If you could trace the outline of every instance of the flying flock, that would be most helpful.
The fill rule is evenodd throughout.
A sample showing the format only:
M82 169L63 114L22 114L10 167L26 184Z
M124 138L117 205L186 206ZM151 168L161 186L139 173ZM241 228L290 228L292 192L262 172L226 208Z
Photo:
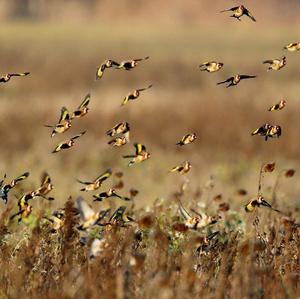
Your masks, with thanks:
M125 212L126 206L120 206L109 218L110 210L95 212L83 198L79 197L76 202L81 225L77 229L85 231L96 225L103 225L104 219L106 225L114 223L123 224L135 220ZM40 197L50 201L55 199L48 196L53 187L49 174L44 172L40 184L35 190L27 192L18 197L18 211L10 219L18 218L18 223L29 217L33 209L29 202L35 198ZM89 111L89 105L92 96L88 93L80 105L71 113L65 106L61 108L59 119L57 123L44 126L51 129L51 137L64 133L70 129L73 121L86 116ZM147 56L143 58L125 60L120 62L110 59L103 62L96 70L96 80L102 79L105 72L111 69L130 71L151 57ZM115 125L105 133L111 139L107 143L114 147L121 147L130 142L130 124L125 121ZM209 216L195 212L197 216L193 217L186 211L179 200L179 211L185 222L186 227L194 229L202 228L215 223L219 220L219 216ZM151 155L144 144L134 143L135 152L122 157L129 160L128 166L130 167L150 159ZM96 191L102 186L103 182L109 179L113 174L112 169L108 169L93 180L88 181L76 180L83 185L80 191L85 192ZM9 192L29 176L29 171L6 183L6 174L0 184L0 198L7 204ZM265 123L250 134L263 136L267 142L268 138L281 137L281 127L277 125L272 125ZM122 196L116 192L114 186L106 191L93 195L94 201L102 201L108 198L115 197L127 201L131 201L138 192L132 188L130 197ZM228 12L232 13L231 17L239 21L244 15L256 23L256 19L245 6L241 5L220 11L221 13ZM63 150L69 150L87 131L83 131L61 142L55 146L52 153L58 153ZM237 74L225 80L217 83L217 85L226 84L226 88L237 86L244 79L255 79L256 75ZM43 217L51 223L55 231L63 227L64 215L64 209L58 209L49 217ZM252 212L258 207L263 206L279 212L266 201L262 195L257 197L245 205L246 212ZM210 61L199 64L199 69L208 73L219 72L224 66L224 62ZM286 56L280 58L267 60L262 62L269 65L267 71L280 71L286 64ZM152 88L152 84L145 87L137 89L126 95L121 104L123 106L140 97L142 92ZM181 165L175 166L169 171L184 175L189 172L192 166L190 162L184 161ZM196 133L188 133L175 144L179 146L185 146L196 141ZM11 78L29 76L29 72L22 73L8 73L0 78L0 83L8 83ZM300 41L283 46L283 49L291 52L300 51ZM280 111L286 106L286 101L282 100L268 109L268 111ZM116 177L122 177L123 173L115 173ZM122 187L122 180L117 187Z

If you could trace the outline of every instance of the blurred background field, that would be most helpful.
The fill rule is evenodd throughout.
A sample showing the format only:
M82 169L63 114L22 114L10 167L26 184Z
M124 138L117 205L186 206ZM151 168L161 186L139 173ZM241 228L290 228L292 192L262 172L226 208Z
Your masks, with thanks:
M218 11L236 5L237 1L150 1L46 1L0 1L0 14L2 21L0 29L0 41L1 73L31 71L30 77L13 80L1 86L0 116L2 121L0 132L2 136L0 170L12 178L27 170L31 172L31 176L22 186L26 189L39 184L39 175L46 169L53 178L55 205L60 205L69 195L78 196L80 187L75 179L89 180L95 177L108 167L125 172L125 193L132 186L140 191L138 205L144 205L160 197L169 197L182 181L180 175L168 174L169 169L185 160L189 160L193 166L189 175L193 192L202 187L213 177L215 187L210 196L220 193L238 210L242 209L246 199L235 196L238 188L248 189L249 196L256 196L259 166L264 162L276 161L278 169L292 168L299 169L299 135L300 53L287 53L287 66L278 72L267 72L263 60L283 56L283 45L299 40L299 1L243 1L257 19L257 24L246 18L239 22ZM67 133L50 138L50 132L43 124L54 124L58 119L61 107L65 106L71 110L75 109L89 91L92 97L90 114L77 121ZM107 57L119 61L148 55L150 59L142 63L132 72L108 70L100 81L95 81L95 70ZM131 144L119 149L109 147L105 132L115 124L125 120L131 124ZM146 145L152 156L149 161L128 169L126 160L120 157L133 151L133 140ZM279 194L288 206L299 206L300 187L296 184L298 177L297 172L295 178L282 183ZM283 134L280 138L265 142L263 138L250 136L251 132L266 122L282 126ZM57 143L86 129L88 133L70 150L56 154L50 154ZM227 89L215 84L237 73L258 75L257 79L243 82L236 88ZM120 105L125 95L134 89L146 86L151 82L154 86L137 100L121 108ZM215 74L200 72L197 65L207 60L218 60L225 63L224 69ZM198 139L194 144L179 149L174 145L187 132L196 132ZM287 107L279 112L269 113L268 108L283 98L287 100ZM265 195L271 194L269 188L274 182L276 174L272 174L265 187Z

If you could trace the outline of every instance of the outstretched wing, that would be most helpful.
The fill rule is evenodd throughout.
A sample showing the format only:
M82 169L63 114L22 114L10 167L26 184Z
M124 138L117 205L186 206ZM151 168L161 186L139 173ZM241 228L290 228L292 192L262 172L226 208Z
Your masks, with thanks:
M80 137L86 133L86 131L84 131L80 133L79 134L72 137L71 140L74 140Z
M52 183L51 182L51 179L48 173L46 172L44 172L41 178L41 186L48 184Z
M146 148L143 144L137 143L134 144L136 151L136 155L139 155L143 153L144 152L146 152Z
M141 61L146 60L150 58L150 56L147 56L143 58L134 59L132 60L139 62L137 61Z
M272 60L267 60L263 61L263 64L273 64L274 61Z
M234 11L238 9L240 7L238 6L236 7L235 7L227 9L220 11L220 13L226 12L229 11Z
M253 15L252 15L248 9L245 9L244 12L244 14L248 16L252 21L256 22L256 20Z
M52 152L52 153L56 153L62 150L63 149L69 148L68 147L66 141L65 141L61 143L56 146L55 148Z
M244 79L256 78L256 76L250 75L240 75L240 78L241 80Z
M26 76L30 74L30 72L26 72L22 73L11 73L10 76Z
M98 67L96 71L96 80L100 80L98 79L102 78L104 71L106 67L105 63L104 63Z
M179 211L183 218L187 221L191 219L192 218L189 214L183 207L180 202L179 207Z
M111 176L112 172L112 171L111 169L107 169L105 172L95 179L95 182L101 181L102 182L109 178Z
M227 79L227 80L219 82L216 84L218 85L233 81L234 77L231 77Z
M58 123L62 123L61 122L66 120L70 120L70 114L67 108L66 107L62 107L61 109L61 113L60 118Z
M29 172L25 172L25 173L19 176L11 181L11 187L13 187L19 182L25 179L29 176Z
M90 101L91 96L89 95L91 94L87 94L83 101L78 108L79 109L86 107L87 107Z
M150 85L144 88L138 89L137 89L139 92L142 91L149 89L153 86L151 83Z
M86 221L93 217L95 214L95 212L94 211L82 197L78 197L76 201L78 210L79 210L80 216L80 218L84 221Z

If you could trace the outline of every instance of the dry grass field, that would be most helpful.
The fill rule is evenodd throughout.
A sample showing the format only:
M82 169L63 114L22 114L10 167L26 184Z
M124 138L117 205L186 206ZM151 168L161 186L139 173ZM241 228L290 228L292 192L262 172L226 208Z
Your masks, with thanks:
M300 5L297 1L244 1L257 19L256 23L244 18L239 22L218 11L240 3L220 0L216 1L170 1L155 0L150 3L141 0L139 4L124 0L117 5L110 1L91 1L86 5L74 0L62 5L55 0L51 5L42 0L30 5L32 15L24 17L24 6L17 9L0 2L0 15L3 19L0 29L1 74L30 71L30 76L14 79L1 85L0 115L1 119L0 178L6 174L8 181L27 171L30 176L11 190L7 204L0 200L0 298L167 298L300 298L299 219L300 200L299 170L300 52L284 52L283 45L300 40L298 33ZM80 220L74 208L79 195L97 211L110 208L110 216L120 205L126 205L126 212L135 220L126 223L122 220L107 225L95 226L87 231L78 230ZM114 174L122 171L124 187L116 192L128 197L132 188L140 191L131 202L113 198L94 203L91 192L82 193L76 179L91 180L108 168L112 168L113 174L98 191L106 191L121 180ZM34 207L31 215L19 223L9 218L18 211L17 200L22 194L39 186L41 173L49 172L54 187L50 194L54 201L37 198L29 202ZM91 97L89 114L72 122L71 130L50 138L51 130L44 124L56 124L63 105L73 112L89 92ZM275 170L264 175L261 193L280 213L261 206L253 213L245 213L244 206L257 195L260 168L263 164L275 161ZM150 59L142 62L131 72L108 69L100 80L95 80L96 68L107 58L118 61L150 55ZM130 143L120 148L114 148L107 144L110 139L104 132L122 120L130 123ZM189 229L179 211L180 201L193 217L195 212L221 217L216 223L197 230ZM144 143L151 154L150 160L129 168L123 156L134 152L133 142ZM283 136L266 141L260 136L251 136L251 132L265 123L281 125ZM244 81L231 89L216 83L238 73L256 75L256 79ZM85 130L86 134L77 140L73 148L55 154L50 153L58 143ZM267 72L262 60L280 58L285 53L288 65L280 71ZM199 72L199 64L210 60L224 61L224 68L216 73ZM65 207L64 225L55 231L48 219L55 210ZM121 108L122 100L130 91L154 84L136 100ZM168 170L186 160L192 163L192 170L183 176ZM198 137L193 144L181 147L175 145L183 135L194 131ZM269 112L267 108L285 98L288 105L281 111ZM102 241L96 258L90 258L93 239ZM287 169L295 169L293 177L284 176ZM186 178L190 182L182 192Z

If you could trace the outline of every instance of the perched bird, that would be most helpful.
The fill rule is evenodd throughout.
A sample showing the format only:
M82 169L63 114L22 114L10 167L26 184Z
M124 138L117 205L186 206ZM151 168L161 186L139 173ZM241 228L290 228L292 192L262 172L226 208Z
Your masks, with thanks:
M281 110L286 106L286 102L285 100L281 100L280 102L272 106L267 110L270 111L274 111Z
M60 118L57 124L53 125L45 125L43 126L52 128L51 137L53 137L58 133L63 133L68 130L71 126L71 121L70 114L67 108L62 106Z
M122 197L118 195L114 189L112 188L111 187L108 191L104 192L103 192L92 196L95 198L94 201L103 201L105 199L113 197L117 197L121 199Z
M102 183L110 177L112 173L112 171L111 169L107 169L107 170L95 179L94 181L90 182L85 182L78 180L76 180L80 183L85 185L85 187L79 190L82 191L94 191L101 187Z
M91 96L89 95L91 94L87 94L83 101L79 106L73 113L71 119L76 118L80 118L87 114L89 110L88 105L90 101Z
M197 216L193 217L187 212L181 204L179 204L179 211L181 215L184 219L185 220L185 224L188 228L195 229L195 230L204 228L208 226L209 225L214 224L218 221L219 217L208 216L205 214L201 214L197 213Z
M121 137L117 137L109 141L108 144L114 146L119 147L125 145L127 142L127 140L125 136L119 136Z
M262 196L258 196L258 198L257 199L253 199L248 203L245 206L245 211L248 212L252 212L254 211L256 207L264 206L269 208L277 212L281 213L282 212L278 210L273 208Z
M286 64L286 57L284 56L283 55L280 59L268 60L263 61L263 64L270 64L270 65L268 69L268 71L273 70L279 70L285 66Z
M236 19L240 21L242 20L240 18L244 15L248 16L252 21L256 22L256 19L254 17L246 7L242 5L241 5L239 6L238 6L221 11L221 13L223 12L232 11L233 13L234 14L229 17L237 18Z
M29 177L29 172L26 172L11 181L10 183L3 185L4 180L1 181L0 188L0 198L4 200L5 203L7 203L8 199L8 194L12 188L13 188L20 182L24 180ZM4 177L5 180L6 176L6 174Z
M138 143L134 143L134 144L136 151L135 155L126 155L122 157L125 158L132 158L128 165L129 167L137 163L143 162L144 161L150 158L150 153L147 152L146 147L142 144Z
M223 67L224 63L213 61L209 61L211 62L205 62L200 65L199 66L199 67L201 71L205 71L210 72L210 73L219 71L222 67Z
M285 46L283 49L285 49L291 52L294 52L300 50L300 42L294 42L296 43L291 43Z
M190 171L190 170L192 166L190 162L186 161L185 162L178 166L173 167L170 171L171 172L176 172L176 171L183 175Z
M103 74L105 70L105 69L115 67L117 68L119 65L120 64L115 61L110 59L109 59L105 61L97 68L96 75L96 80L100 80L98 79L102 78Z
M196 139L196 134L194 133L190 133L185 135L184 135L181 140L180 142L176 143L176 145L180 145L181 146L189 144L195 141Z
M123 61L116 67L119 69L130 70L134 68L138 65L138 62L149 59L150 58L148 55L147 57L135 59Z
M40 187L36 190L35 191L35 196L39 196L44 197L53 189L53 186L51 182L51 179L48 173L46 172L44 172L41 179L41 183Z
M106 132L106 136L107 135L111 137L112 137L118 134L124 134L125 138L126 138L127 142L129 142L129 138L130 126L128 122L122 122L115 125L115 126Z
M141 92L145 90L150 89L152 86L152 84L147 87L139 89L134 90L133 92L129 94L125 97L121 106L123 106L128 103L128 101L137 99L140 95Z
M241 80L246 79L256 78L256 76L250 75L238 75L240 74L236 75L227 79L228 80L222 81L217 83L217 85L227 83L228 83L230 84L225 87L227 88L232 86L236 86Z
M55 149L51 152L53 153L56 153L64 149L68 149L73 146L74 146L75 142L74 140L80 137L86 133L86 131L81 132L80 134L76 135L69 139L64 141L57 145Z
M95 212L82 197L78 197L76 201L77 205L77 209L79 210L80 215L80 219L82 223L78 228L80 230L85 230L95 225L100 221L102 220L102 214L99 212Z
M8 82L11 78L11 77L22 76L26 76L30 74L30 72L25 72L23 73L8 73L3 76L0 77L0 83L4 83Z

